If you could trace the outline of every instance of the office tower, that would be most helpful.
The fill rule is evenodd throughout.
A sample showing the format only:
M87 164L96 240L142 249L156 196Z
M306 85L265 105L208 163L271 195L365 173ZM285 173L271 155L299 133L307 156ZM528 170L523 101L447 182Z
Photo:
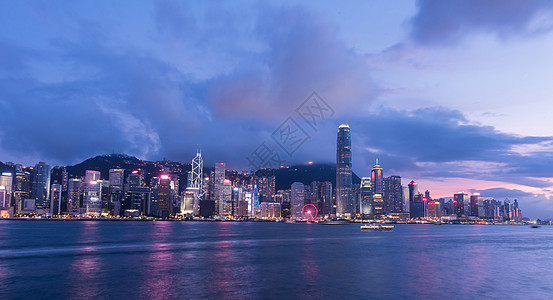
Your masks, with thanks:
M281 203L276 203L264 202L260 204L260 217L264 219L280 219L281 217Z
M483 196L479 193L475 193L470 196L470 216L479 217L484 217L483 202Z
M100 171L86 170L84 180L84 185L83 206L87 215L90 216L99 216L101 209L101 191L102 187L101 180L101 176Z
M465 210L465 204L467 204L469 198L468 194L466 194L463 192L459 192L455 194L454 195L454 201L455 213L459 219L460 218L466 217L467 212Z
M133 186L124 192L121 203L119 214L128 217L137 217L141 215L146 215L150 212L150 208L151 198L150 200L151 191L150 187L142 186Z
M226 179L224 180L222 198L221 197L222 202L222 210L220 211L220 215L227 217L232 217L232 211L233 207L232 198L232 183L230 180Z
M179 190L180 184L180 179L178 175L179 174L170 174L171 182L171 215L173 215L180 211L180 188Z
M304 184L300 182L294 182L291 186L291 218L294 219L298 219L302 218L302 212L301 214L302 209L305 204L305 191Z
M32 198L35 199L35 203L36 209L42 209L44 210L49 209L50 199L49 200L50 180L51 177L50 172L50 166L43 162L39 162L35 167L33 176L32 191Z
M7 191L6 186L0 186L0 208L6 208L8 207L7 198Z
M514 221L519 222L522 220L522 215L520 207L519 209L519 204L517 200L515 198L513 205L513 210L514 214L513 215Z
M70 178L68 184L68 199L67 210L68 212L77 213L79 212L81 191L82 190L81 185L81 179L74 178Z
M18 212L23 209L23 205L24 199L31 199L32 178L31 173L23 169L21 165L17 165L15 174L14 191L14 196L16 209Z
M98 182L101 186L101 197L100 195L101 203L101 213L104 214L108 214L112 210L111 197L110 183L109 180L99 180Z
M122 188L124 184L124 169L110 169L109 172L109 183L110 187L117 187Z
M354 216L360 214L360 184L353 184L352 187L352 204L353 202L352 216Z
M373 194L382 194L384 193L383 180L383 171L382 167L378 164L378 159L376 159L376 163L372 169L371 172L372 190Z
M383 188L384 192L383 196L384 204L384 209L385 213L399 213L403 212L403 191L401 183L401 176L391 176L383 179Z
M194 210L198 215L199 209L199 201L204 199L205 191L203 181L204 176L203 175L203 159L199 150L196 155L192 161L192 182L190 185L190 187L197 189L196 198L194 201L194 206L195 206Z
M418 186L416 182L415 181L411 181L408 185L409 204L410 218L415 218L413 215L414 199L417 194L418 196Z
M0 207L11 207L13 206L12 201L13 179L13 173L9 172L2 172L0 176L0 187L3 187L2 191L4 195L3 199L0 202Z
M360 188L361 208L361 212L359 212L363 215L369 215L373 213L373 206L372 201L373 197L371 179L370 177L362 177L361 182Z
M328 181L325 181L320 183L319 190L320 195L319 198L319 202L321 206L320 213L319 213L322 217L326 217L330 218L330 217L333 213L333 198L332 183Z
M251 216L254 217L256 216L260 207L259 196L259 192L258 187L254 185L252 189L252 195L251 206L252 204L251 212L252 212Z
M309 203L314 204L318 211L318 215L322 218L326 217L330 217L332 209L332 184L326 180L325 182L313 181L310 186L310 194L311 192ZM279 197L278 201L275 196L275 202L281 203L284 202L282 199L284 191L279 191ZM305 202L307 204L307 196ZM288 202L289 200L285 201ZM288 195L285 196L288 197Z
M409 187L404 185L402 185L402 198L403 210L401 210L405 213L409 213L410 211L409 192Z
M254 174L254 183L258 188L260 196L260 202L273 202L273 200L275 193L275 177L276 176L267 174L268 175L259 176L255 176Z
M130 188L131 187L139 187L144 186L144 175L142 171L140 170L134 170L128 175L127 180L127 185L126 189Z
M442 214L441 213L442 210L442 206L440 201L436 201L429 199L427 201L427 217L432 218L441 218Z
M62 210L61 209L62 199L61 194L62 196L62 185L58 184L52 184L51 188L50 197L50 213L53 215L57 215L61 214Z
M164 217L168 217L171 213L171 209L172 205L171 206L172 183L171 178L168 174L164 174L159 176L158 199L158 216Z
M508 221L512 220L512 216L513 212L512 203L511 205L510 200L506 199L503 204L503 220Z
M215 205L218 214L222 215L223 209L223 200L222 202L223 195L223 191L225 176L225 163L221 162L223 163L215 163L214 194Z
M381 194L374 194L373 197L372 201L373 205L373 214L376 215L381 215L385 214L384 209L384 204L383 199Z
M193 214L194 210L194 200L197 199L197 189L186 189L186 190L182 192L181 201L180 214L185 215L189 215Z
M350 217L353 211L352 180L352 162L351 139L350 127L346 124L340 124L337 135L336 176L336 215L339 217Z

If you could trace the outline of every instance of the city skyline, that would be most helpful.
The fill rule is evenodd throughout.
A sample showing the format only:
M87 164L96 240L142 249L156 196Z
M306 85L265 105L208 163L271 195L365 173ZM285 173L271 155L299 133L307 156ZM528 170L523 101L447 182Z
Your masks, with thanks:
M553 62L551 57L553 4L540 1L453 1L444 6L434 1L357 1L346 7L330 1L315 4L296 1L255 3L241 0L241 10L228 3L195 3L156 1L130 5L99 1L93 5L82 2L41 4L37 2L7 2L1 12L0 103L3 115L1 119L0 160L33 165L42 160L52 165L71 165L100 153L124 153L148 160L166 158L189 163L192 150L201 147L207 164L223 161L232 169L246 169L248 155L266 139L290 165L311 161L334 164L336 126L347 122L355 133L352 138L353 172L366 177L378 157L386 175L401 175L404 180L414 180L437 195L448 195L459 190L482 193L498 199L515 198L524 201L525 215L553 215L553 137L548 114L552 89L548 81ZM289 156L269 139L274 131L291 116L310 138ZM315 91L336 112L313 127L295 113L297 108Z

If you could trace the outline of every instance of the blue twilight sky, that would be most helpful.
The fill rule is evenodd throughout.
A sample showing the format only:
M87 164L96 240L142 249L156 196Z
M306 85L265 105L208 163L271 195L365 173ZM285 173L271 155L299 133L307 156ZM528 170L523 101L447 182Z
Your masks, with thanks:
M553 217L553 123L551 118L553 87L553 2L539 0L324 1L45 1L3 1L0 5L0 160L32 165L41 159L53 165L72 164L98 154L123 153L150 160L169 159L186 162L193 158L196 148L200 146L207 164L225 160L233 168L248 169L247 157L263 142L289 163L335 162L336 127L343 122L352 126L354 172L366 177L378 156L386 175L401 175L405 184L413 179L435 196L449 196L458 191L480 191L487 197L518 199L525 215L532 217ZM270 136L289 116L310 136L291 156L282 151ZM335 112L311 128L294 111L315 90Z

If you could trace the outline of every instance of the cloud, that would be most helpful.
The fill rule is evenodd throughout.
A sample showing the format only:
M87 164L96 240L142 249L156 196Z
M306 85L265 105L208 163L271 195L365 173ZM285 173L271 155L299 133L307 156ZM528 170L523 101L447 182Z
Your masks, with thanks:
M441 108L425 108L411 111L402 111L390 109L382 109L361 119L352 120L352 135L358 148L353 151L365 159L366 165L370 167L376 157L397 172L406 172L428 178L467 178L496 181L498 180L543 188L552 184L545 179L553 176L553 152L542 152L521 154L513 149L526 145L539 145L553 141L553 137L525 137L501 132L492 127L471 123L458 111Z
M534 35L549 31L553 28L553 23L550 19L553 15L553 2L544 0L506 0L502 1L488 0L453 0L449 1L431 0L419 0L417 4L418 12L410 21L411 29L410 35L411 39L420 44L448 45L457 43L467 35L478 33L491 34L503 39L518 36Z
M209 100L216 114L223 117L236 115L264 119L280 119L295 108L314 91L322 95L339 114L361 109L372 101L378 93L378 88L370 77L368 66L365 58L346 46L337 29L323 17L301 7L269 7L261 8L255 19L253 34L262 45L262 50L251 55L241 67L226 75L214 80L210 87Z

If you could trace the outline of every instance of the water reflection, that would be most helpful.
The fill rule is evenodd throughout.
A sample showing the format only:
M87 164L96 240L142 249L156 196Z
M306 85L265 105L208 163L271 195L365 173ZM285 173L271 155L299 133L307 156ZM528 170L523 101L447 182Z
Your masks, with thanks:
M101 273L104 266L103 260L100 258L103 256L92 254L95 248L91 246L87 247L83 247L80 253L76 253L74 259L70 265L68 279L68 283L71 296L77 298L93 298L98 297L101 293L100 285L102 282ZM99 232L99 226L97 222L87 222L89 221L80 223L81 225L77 242L79 244L92 244L100 241Z
M320 273L319 263L317 255L317 249L314 243L314 238L305 238L305 247L302 248L302 252L300 264L301 264L301 275L303 280L299 284L303 286L300 290L302 291L298 296L302 298L314 299L318 299L322 297L321 291L318 287L320 283L319 273Z
M151 251L148 254L144 262L144 274L141 274L143 282L140 288L140 296L150 299L159 299L174 298L175 285L177 282L176 278L179 274L177 265L182 262L176 260L173 250L169 250L167 247L168 238L172 235L174 227L170 222L155 222L155 226L152 227L152 231L149 236L154 244Z

